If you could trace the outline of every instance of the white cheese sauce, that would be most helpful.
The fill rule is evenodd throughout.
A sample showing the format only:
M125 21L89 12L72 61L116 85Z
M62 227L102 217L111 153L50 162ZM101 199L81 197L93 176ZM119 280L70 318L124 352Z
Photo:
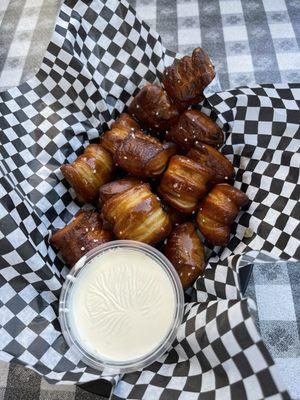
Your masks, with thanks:
M167 274L157 261L146 254L133 249L116 248L105 252L91 260L79 274L75 281L69 303L71 328L76 335L78 341L85 350L98 358L121 362L134 360L150 353L164 341L173 326L176 309L176 298L172 283Z

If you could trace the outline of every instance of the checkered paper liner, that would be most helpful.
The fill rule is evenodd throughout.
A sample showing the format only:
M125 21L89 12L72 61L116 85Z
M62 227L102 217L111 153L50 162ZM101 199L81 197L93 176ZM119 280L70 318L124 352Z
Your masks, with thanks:
M165 66L173 62L175 55L164 48L158 35L137 17L126 1L108 0L76 1L67 0L62 6L52 39L40 69L34 77L21 85L0 94L0 141L1 145L0 182L0 261L0 356L2 360L22 363L35 370L53 383L82 383L99 378L99 372L85 366L66 345L57 319L59 294L67 269L59 255L48 244L49 231L67 224L79 209L74 193L60 173L61 164L73 161L90 142L97 142L99 136L131 100L139 88L147 82L157 82ZM271 262L280 258L287 260L299 259L299 210L296 205L299 198L299 116L300 84L287 85L266 85L215 93L209 86L202 110L213 117L226 133L226 142L222 151L233 163L237 172L235 185L247 193L252 202L249 209L236 220L229 245L224 249L214 248L204 275L195 283L192 295L193 301L185 305L185 315L172 349L145 370L125 375L114 390L114 399L200 399L290 399L288 393L282 388L273 362L257 331L251 315L254 303L242 297L239 281L239 268L257 262Z

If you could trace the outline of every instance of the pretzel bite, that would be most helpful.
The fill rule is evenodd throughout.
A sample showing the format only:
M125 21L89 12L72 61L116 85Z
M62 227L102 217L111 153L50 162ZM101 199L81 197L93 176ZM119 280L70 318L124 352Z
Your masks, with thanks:
M158 193L166 203L183 213L190 214L194 212L197 208L198 200L204 196L208 190L207 186L208 182L212 177L210 170L203 167L196 162L184 156L179 156L177 155L172 157L158 187Z
M249 201L247 195L240 190L224 183L222 184L217 184L201 202L200 201L199 210L196 219L199 228L204 237L213 245L224 246L228 243L230 236L231 226L239 212L240 208L246 205Z
M114 167L113 160L110 154L99 144L92 144L87 146L83 154L78 157L73 163L61 165L61 172L69 183L75 190L77 199L81 202L90 202L97 199L100 186L109 181L112 175Z
M170 143L162 144L160 141L153 137L146 135L140 131L134 133L127 136L118 147L115 154L115 162L124 170L134 175L142 177L155 177L163 172L171 155L175 154L176 150L176 146Z
M164 239L170 233L171 225L168 215L164 212L158 199L150 190L149 184L141 184L125 191L110 198L106 201L102 209L102 214L105 220L109 222L113 227L113 231L116 237L120 239L128 239L135 240L150 244L155 244Z
M141 185L142 181L136 178L132 177L129 177L117 180L108 183L102 186L101 187L99 191L99 203L100 209L106 201L113 196L117 194L122 193L127 190L136 186Z
M146 128L150 128L157 131L164 131L170 127L171 125L175 123L179 116L179 112L173 105L167 94L160 86L153 84L148 84L143 87L133 99L129 107L129 113L141 123Z
M184 222L186 222L189 217L187 214L183 214L183 213L168 205L163 203L162 206L164 210L168 215L171 223L173 227L183 223Z
M235 174L234 168L230 161L221 153L219 151L208 145L203 143L200 143L188 152L187 157L197 162L201 165L211 170L213 174L212 183L222 183L234 178Z
M186 222L174 228L168 238L164 249L164 253L174 266L178 273L184 290L191 286L199 276L203 273L205 266L205 262L204 249L201 240L197 234L196 230L191 222Z
M129 134L134 132L140 129L140 128L136 121L127 114L123 112L116 120L112 125L110 130L104 133L101 137L101 143L104 148L112 154L114 154L116 150L119 145Z
M213 65L209 57L201 48L197 48L193 51L192 56L186 56L175 62L164 70L162 81L166 91L179 109L184 109L191 105L201 102L204 98L203 92L205 88L215 77L215 73Z
M196 143L202 142L210 145L214 147L220 147L223 143L223 135L222 131L215 122L206 115L197 110L190 109L182 113L177 123L171 129L167 135L167 139L174 142L179 145L182 150L187 151L193 147Z
M60 229L54 233L50 240L50 244L54 246L58 250L60 250L66 263L71 267L87 252L101 244L111 241L113 238L111 232L104 230L102 221L98 212L82 210L78 212L73 220L67 225L64 228Z

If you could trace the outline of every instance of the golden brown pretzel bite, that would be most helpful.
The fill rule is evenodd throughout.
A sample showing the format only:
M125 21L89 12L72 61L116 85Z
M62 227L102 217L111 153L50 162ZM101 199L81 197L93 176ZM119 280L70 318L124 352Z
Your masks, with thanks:
M125 178L113 181L101 186L100 190L99 191L99 203L100 209L106 201L113 196L117 194L122 193L127 190L140 184L144 182L136 178L132 177L128 177L126 178Z
M73 220L63 228L55 232L50 240L50 244L54 246L56 249L60 250L65 261L71 267L85 254L92 249L103 243L110 242L113 238L111 232L104 230L102 221L98 212L82 210L78 212Z
M179 145L184 151L188 151L190 149L196 144L200 142L206 143L214 147L220 147L223 143L223 135L222 131L215 122L206 115L197 110L187 110L181 114L178 121L167 134L167 139L172 141Z
M167 169L164 174L158 187L158 192L164 201L179 211L186 214L190 214L197 209L198 200L204 196L208 192L207 184L211 177L211 171L200 165L196 162L184 156L180 156L176 155L171 158Z
M123 112L116 120L112 125L110 130L104 133L101 137L101 143L104 148L112 154L114 154L116 150L119 145L126 137L128 135L140 129L140 128L136 121L127 114Z
M164 212L158 199L150 190L149 184L141 184L125 191L110 198L106 201L102 209L102 214L105 220L109 222L113 227L113 231L117 238L122 239L128 239L135 240L150 244L155 244L164 239L170 233L171 225L168 215Z
M168 238L165 246L164 253L174 266L178 273L184 290L191 286L199 276L203 273L205 266L205 262L204 249L201 240L197 234L196 230L191 222L186 222L174 228Z
M163 131L169 128L173 124L175 123L179 116L179 112L173 105L167 94L160 86L153 84L148 84L143 87L133 99L129 107L129 113L134 117L146 128L150 128L159 131Z
M163 144L160 141L153 137L146 135L140 131L134 133L127 136L118 147L115 153L115 162L124 170L134 175L142 177L155 177L163 172L171 155L175 154L177 145L169 143Z
M80 202L90 202L97 199L100 186L109 181L111 178L114 168L112 156L99 144L91 144L86 147L83 154L78 157L72 164L65 164L60 167L62 173L69 183L74 188L77 197Z
M204 143L200 143L197 145L188 152L187 157L197 162L201 165L211 170L213 174L212 183L222 183L234 178L235 173L233 165L231 163L224 155L214 148Z
M240 208L246 205L249 200L246 194L242 192L242 191L227 184L217 184L201 202L200 201L199 210L196 219L199 228L204 237L213 245L224 246L228 243L230 236L231 226L239 212Z
M215 78L215 73L213 65L208 55L200 48L195 48L191 56L185 56L165 69L162 80L164 86L168 94L174 101L176 105L182 109L186 108L190 105L196 104L202 101L204 97L203 92L204 88Z

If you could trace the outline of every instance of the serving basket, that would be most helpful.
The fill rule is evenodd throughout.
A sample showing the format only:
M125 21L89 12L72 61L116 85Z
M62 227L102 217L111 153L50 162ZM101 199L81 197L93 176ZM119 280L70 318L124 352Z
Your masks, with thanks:
M185 308L184 318L171 350L147 368L120 377L103 375L84 364L66 345L58 320L58 301L61 288L68 269L48 241L52 230L65 226L81 207L60 171L61 164L75 160L89 143L99 141L99 137L126 107L137 92L146 82L159 82L163 69L174 61L176 55L163 47L160 37L135 15L135 11L123 0L66 0L63 4L45 57L37 74L26 82L0 94L0 265L0 358L5 361L21 363L35 370L51 383L64 384L83 384L100 378L115 383L112 399L179 400L290 399L277 374L276 367L257 330L252 315L255 303L243 295L251 267L254 263L268 263L280 260L296 260L300 258L299 241L299 156L300 84L257 85L225 91L216 91L215 81L206 89L205 100L198 108L211 116L224 131L226 138L222 151L236 168L235 186L247 193L251 202L248 210L237 218L227 248L212 248L204 275L197 280Z

